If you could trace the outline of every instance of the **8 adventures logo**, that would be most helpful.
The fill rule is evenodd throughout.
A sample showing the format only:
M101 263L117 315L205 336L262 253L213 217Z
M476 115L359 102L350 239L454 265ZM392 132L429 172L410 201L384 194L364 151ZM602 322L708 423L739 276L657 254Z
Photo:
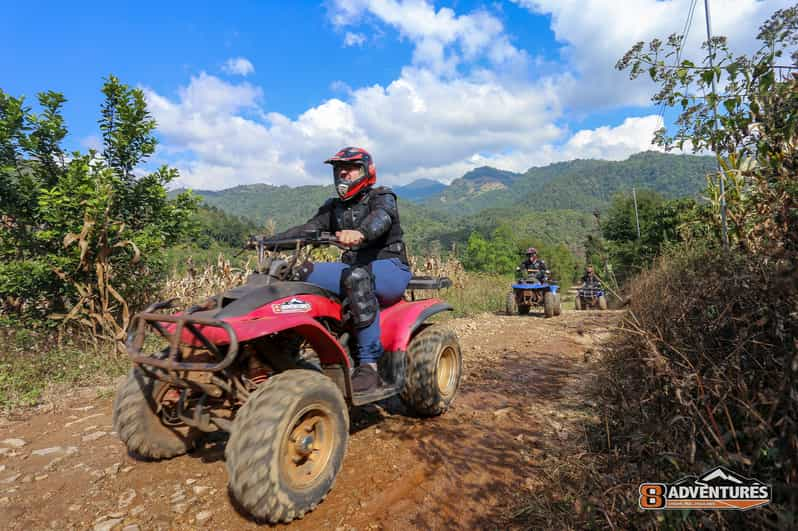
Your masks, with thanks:
M766 505L771 502L771 487L758 480L743 477L723 467L719 466L704 473L701 477L689 476L670 484L658 483L642 483L639 487L639 504L642 509L651 510L686 509L727 509L746 510Z

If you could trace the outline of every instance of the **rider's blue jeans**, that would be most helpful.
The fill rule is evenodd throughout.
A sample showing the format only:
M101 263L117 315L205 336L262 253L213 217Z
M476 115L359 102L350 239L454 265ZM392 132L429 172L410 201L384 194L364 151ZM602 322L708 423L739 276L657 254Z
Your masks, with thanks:
M389 259L377 260L371 263L371 270L375 280L376 294L381 307L390 306L400 300L412 276L410 269L398 259ZM358 360L362 363L376 363L383 353L383 349L381 341L379 311L374 321L370 326L355 330L358 344ZM341 287L340 283L341 273L351 266L338 262L330 263L314 263L314 269L308 277L307 282L313 283L341 296Z

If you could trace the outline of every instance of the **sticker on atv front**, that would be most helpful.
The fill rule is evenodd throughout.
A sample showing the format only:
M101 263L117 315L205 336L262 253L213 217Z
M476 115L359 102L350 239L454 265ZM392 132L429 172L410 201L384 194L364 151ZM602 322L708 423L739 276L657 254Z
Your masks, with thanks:
M294 298L288 301L278 304L272 304L272 310L276 313L280 313L284 314L289 313L305 313L310 311L312 307L311 304L296 298Z

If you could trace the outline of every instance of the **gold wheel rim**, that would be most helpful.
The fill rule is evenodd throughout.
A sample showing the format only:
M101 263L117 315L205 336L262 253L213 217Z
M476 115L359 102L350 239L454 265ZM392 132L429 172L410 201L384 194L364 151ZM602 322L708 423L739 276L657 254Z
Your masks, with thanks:
M446 346L442 351L438 359L437 370L437 382L440 394L444 398L449 398L456 390L458 367L456 350L451 346Z
M294 416L282 445L281 462L282 474L292 488L299 490L306 489L314 485L327 467L333 452L334 440L334 424L330 414L318 405L312 405L304 409Z

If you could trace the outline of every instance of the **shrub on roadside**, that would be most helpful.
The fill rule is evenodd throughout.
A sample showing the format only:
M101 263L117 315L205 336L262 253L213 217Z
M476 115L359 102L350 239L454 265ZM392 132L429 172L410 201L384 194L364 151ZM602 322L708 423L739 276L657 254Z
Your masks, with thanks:
M691 516L687 523L696 528L704 517L726 526L793 527L797 525L798 496L794 490L798 480L798 281L793 270L778 262L763 262L753 257L703 246L676 248L631 282L631 307L605 361L605 373L600 385L612 446L604 471L631 483L647 480L668 482L721 465L772 485L775 501L769 507L744 515L733 511ZM624 527L641 525L652 516L638 513L636 491L628 489L617 492L611 502L626 508Z

